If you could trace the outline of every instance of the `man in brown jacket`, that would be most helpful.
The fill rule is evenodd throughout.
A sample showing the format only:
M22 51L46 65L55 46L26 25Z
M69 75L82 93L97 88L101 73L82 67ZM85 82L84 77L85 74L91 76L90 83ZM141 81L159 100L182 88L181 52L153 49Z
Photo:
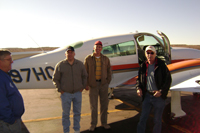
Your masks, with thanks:
M97 123L98 113L98 96L100 96L100 108L101 122L102 126L106 129L110 129L110 127L107 123L107 119L108 101L108 86L111 80L111 69L110 62L109 58L101 54L102 48L102 42L100 41L96 41L94 45L94 53L93 53L89 55L85 58L84 64L86 68L87 74L88 72L88 77L86 89L87 90L89 89L90 104L91 110L91 126L89 129L90 131L94 131L96 127ZM89 88L90 86L90 90Z

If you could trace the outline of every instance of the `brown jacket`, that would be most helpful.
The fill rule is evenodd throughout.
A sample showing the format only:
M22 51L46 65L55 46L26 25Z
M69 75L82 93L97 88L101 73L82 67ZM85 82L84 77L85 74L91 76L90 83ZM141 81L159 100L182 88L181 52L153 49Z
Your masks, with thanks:
M96 63L94 54L90 54L92 55L88 55L85 59L84 63L86 70L88 74L88 76L87 85L91 87L96 87ZM110 62L109 58L101 54L101 85L103 85L107 83L108 84L110 83L111 79L111 69Z
M53 83L56 87L58 91L58 92L65 91L63 92L73 93L77 92L86 87L87 79L87 73L83 64L81 61L75 59L73 65L70 65L67 60L66 58L65 60L63 60L58 63L57 64L55 68L52 80L53 80Z

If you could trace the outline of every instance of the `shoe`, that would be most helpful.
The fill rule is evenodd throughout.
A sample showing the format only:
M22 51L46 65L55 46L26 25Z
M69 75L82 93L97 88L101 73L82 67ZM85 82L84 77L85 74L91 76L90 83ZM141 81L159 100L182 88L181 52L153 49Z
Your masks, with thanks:
M91 125L91 128L90 126L89 131L94 131L96 127L95 125Z
M111 127L107 124L103 124L102 126L106 129L110 129Z
M74 131L74 133L80 133L80 131Z

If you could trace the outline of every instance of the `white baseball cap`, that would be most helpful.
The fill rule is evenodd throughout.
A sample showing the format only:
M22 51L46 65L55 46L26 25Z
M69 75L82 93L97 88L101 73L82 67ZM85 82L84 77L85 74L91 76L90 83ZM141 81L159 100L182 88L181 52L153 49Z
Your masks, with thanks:
M152 52L156 53L156 50L154 46L148 46L147 48L146 46L145 52L147 52L149 50L154 51Z

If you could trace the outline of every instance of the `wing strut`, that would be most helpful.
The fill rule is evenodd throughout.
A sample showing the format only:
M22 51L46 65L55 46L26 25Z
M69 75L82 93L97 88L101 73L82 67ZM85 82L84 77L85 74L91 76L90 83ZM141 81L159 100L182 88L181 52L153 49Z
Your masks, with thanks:
M182 110L181 105L181 92L179 91L171 91L171 113L174 113L176 115L173 117L181 117L186 115L186 113Z

